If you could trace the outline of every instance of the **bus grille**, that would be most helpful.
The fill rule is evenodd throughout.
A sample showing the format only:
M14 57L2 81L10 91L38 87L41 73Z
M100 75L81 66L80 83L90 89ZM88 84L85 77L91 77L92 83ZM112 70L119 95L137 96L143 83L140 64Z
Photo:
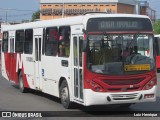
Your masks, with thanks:
M138 98L138 93L134 93L132 94L112 94L111 96L113 100L133 100Z
M128 79L116 80L112 79L114 80L103 80L103 82L109 85L131 85L138 84L146 78L137 78L139 79L135 78L137 79Z

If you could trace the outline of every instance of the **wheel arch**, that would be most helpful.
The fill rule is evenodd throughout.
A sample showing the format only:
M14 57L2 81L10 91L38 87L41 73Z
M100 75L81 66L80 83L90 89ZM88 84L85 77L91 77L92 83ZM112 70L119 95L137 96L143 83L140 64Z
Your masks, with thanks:
M61 77L59 80L58 86L58 90L60 90L60 87L63 81L66 81L67 83L68 85L68 83L65 77ZM60 91L59 93L59 98L60 96Z
M19 77L21 71L22 73L22 69L18 69L17 76L17 84L19 84Z
M71 94L72 90L71 92L71 87L69 86L70 84L68 80L67 81L66 77L62 77L59 79L58 88L58 92L60 89L60 87L63 81L66 81L68 86L70 97L72 96L72 92ZM59 99L60 97L60 91L59 93ZM72 99L71 98L71 100L72 100Z
M18 69L18 77L19 75L22 70L23 69Z

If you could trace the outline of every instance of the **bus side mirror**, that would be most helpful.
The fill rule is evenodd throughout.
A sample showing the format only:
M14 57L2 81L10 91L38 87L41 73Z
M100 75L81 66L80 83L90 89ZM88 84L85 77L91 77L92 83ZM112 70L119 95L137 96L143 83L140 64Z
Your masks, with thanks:
M86 52L87 48L87 40L82 40L82 51L85 52Z

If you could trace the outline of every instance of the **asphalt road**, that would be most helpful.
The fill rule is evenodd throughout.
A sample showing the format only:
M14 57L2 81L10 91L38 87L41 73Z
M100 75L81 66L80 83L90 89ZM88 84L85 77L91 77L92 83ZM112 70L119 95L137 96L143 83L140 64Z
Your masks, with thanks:
M160 82L158 82L158 85L157 98L156 102L140 103L132 105L131 107L127 109L123 109L116 106L99 106L85 107L76 104L76 108L68 110L68 109L63 108L63 106L61 104L59 99L55 97L39 92L31 90L29 93L21 93L17 87L8 81L6 80L0 75L0 111L45 111L43 112L47 115L48 115L52 114L46 111L54 111L57 116L60 115L64 116L67 114L66 113L72 116L72 114L75 118L76 116L81 117L78 119L82 119L82 117L106 117L113 117L117 116L117 119L115 120L122 120L124 119L120 119L119 116L122 117L127 116L133 116L133 114L128 113L130 112L143 111L155 111L159 113L160 115ZM160 81L160 74L158 74L158 81ZM122 112L114 112L117 111L127 111L127 112L120 113ZM57 111L64 111L62 112L55 112ZM153 118L147 118L147 120L151 119ZM105 111L103 112L97 112L99 111ZM130 117L129 120L133 119ZM158 120L156 117L155 120ZM105 118L104 118L105 120L107 119Z

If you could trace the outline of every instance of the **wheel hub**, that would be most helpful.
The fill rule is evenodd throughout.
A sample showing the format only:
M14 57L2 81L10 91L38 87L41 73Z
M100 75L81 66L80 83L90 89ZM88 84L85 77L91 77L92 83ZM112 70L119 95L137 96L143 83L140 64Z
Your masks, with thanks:
M68 91L67 87L64 87L61 91L61 97L63 102L66 103L68 99Z

